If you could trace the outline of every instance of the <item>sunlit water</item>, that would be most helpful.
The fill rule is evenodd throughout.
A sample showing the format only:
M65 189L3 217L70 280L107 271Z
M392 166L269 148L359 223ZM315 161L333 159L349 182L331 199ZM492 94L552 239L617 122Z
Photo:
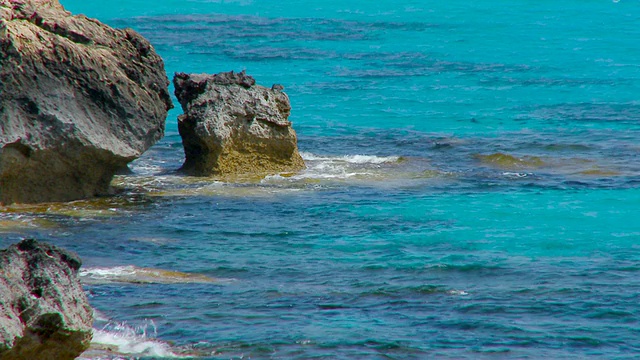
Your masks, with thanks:
M638 355L640 286L640 100L640 8L635 1L444 2L394 1L133 1L89 2L62 1L73 13L83 13L117 27L132 27L148 38L166 61L167 72L214 72L245 69L262 85L283 84L293 106L292 118L307 169L297 174L281 174L231 183L176 175L183 158L176 122L179 108L168 116L166 137L132 165L133 174L114 179L121 195L111 198L60 204L6 207L0 214L0 237L3 246L30 235L78 252L84 261L82 277L92 305L99 312L93 348L84 359L196 357L206 359L251 358L421 359L426 358L632 358Z

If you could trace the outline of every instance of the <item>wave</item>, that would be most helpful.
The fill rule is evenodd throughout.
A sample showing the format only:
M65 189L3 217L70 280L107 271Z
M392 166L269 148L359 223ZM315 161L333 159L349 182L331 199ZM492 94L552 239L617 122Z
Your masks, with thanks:
M370 297L368 296L376 297L399 298L406 298L412 296L418 296L442 294L452 296L468 296L469 294L467 291L458 289L449 289L440 285L423 285L419 286L385 286L365 291L359 295L361 296Z
M305 161L320 161L339 162L343 162L355 164L375 164L392 163L400 161L402 158L399 156L384 156L362 155L355 155L333 156L335 157L327 156L322 156L307 152L300 152L300 154Z
M183 356L177 354L172 351L170 345L161 341L154 339L157 333L155 325L152 320L149 320L138 326L131 326L125 323L119 323L109 322L99 329L94 329L92 342L90 348L78 358L82 360L126 359L143 357L162 358L182 358Z
M213 278L200 274L180 272L178 271L138 267L131 265L126 266L88 268L80 270L80 277L82 282L86 284L123 283L144 284L166 284L189 283L221 283L231 281L230 279L219 279Z
M351 155L332 156L320 155L307 152L301 152L301 155L306 165L306 169L300 173L294 174L281 174L264 177L263 183L278 182L284 180L291 182L300 181L304 182L328 180L379 180L388 178L395 172L387 170L403 162L403 158L399 156Z
M47 219L39 218L30 218L20 214L13 216L15 218L8 217L7 219L0 217L0 233L19 233L25 231L39 229L55 229L57 226L57 224ZM3 209L4 208L0 207L0 216L3 216Z

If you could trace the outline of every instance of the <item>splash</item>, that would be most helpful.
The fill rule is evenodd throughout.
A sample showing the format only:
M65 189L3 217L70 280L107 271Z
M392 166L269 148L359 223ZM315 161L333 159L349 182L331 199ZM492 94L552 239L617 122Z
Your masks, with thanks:
M125 323L119 323L109 322L99 329L94 329L93 338L90 348L86 352L81 355L79 359L85 360L108 359L129 359L133 357L141 357L180 358L181 356L174 353L168 344L155 339L157 335L157 330L153 321L149 320L138 326L131 326Z
M374 164L393 163L402 160L402 157L398 156L386 156L358 155L348 155L332 157L322 156L317 155L310 153L305 152L301 152L301 155L305 161L320 161L339 162L343 162L355 164Z
M343 181L347 180L352 181L383 180L389 178L391 173L397 174L399 165L406 160L399 156L350 155L334 156L324 156L306 152L301 153L307 167L305 170L297 174L286 174L287 176L278 175L266 177L262 183L288 179L294 181L310 182L317 181Z

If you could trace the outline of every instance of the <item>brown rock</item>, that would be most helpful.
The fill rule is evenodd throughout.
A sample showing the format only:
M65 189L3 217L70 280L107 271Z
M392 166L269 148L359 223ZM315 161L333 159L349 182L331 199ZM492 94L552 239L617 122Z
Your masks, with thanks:
M1 203L63 201L86 198L109 193L109 185L114 173L139 156L163 136L167 110L172 107L163 62L148 41L131 29L117 30L82 15L73 16L62 7L57 0L0 0L0 199Z
M208 176L263 175L284 172L293 172L304 169L305 165L298 151L296 134L288 118L291 110L289 99L280 86L269 89L255 84L255 80L243 72L239 73L229 72L214 75L177 73L174 78L175 93L185 113L178 118L178 128L183 140L186 159L182 169L187 174L199 176Z

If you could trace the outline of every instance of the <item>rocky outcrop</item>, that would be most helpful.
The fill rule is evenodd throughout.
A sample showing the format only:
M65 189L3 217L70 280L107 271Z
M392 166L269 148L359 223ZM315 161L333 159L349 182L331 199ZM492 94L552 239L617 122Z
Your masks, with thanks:
M186 158L182 170L187 174L199 176L218 175L216 176L257 175L299 171L305 167L304 163L298 151L296 134L288 118L291 110L290 101L280 85L275 85L270 89L255 84L255 80L243 72L235 74L233 71L214 75L177 73L174 78L175 93L185 113L178 118L178 127L183 143Z
M163 62L147 40L131 29L117 30L82 15L73 16L62 7L57 0L0 0L0 203L24 202L67 201L109 193L109 185L114 173L139 156L163 136L167 112L172 106Z
M74 359L90 346L92 335L93 312L78 279L78 271L82 263L76 255L56 247L29 238L0 252L0 359L24 360L31 359L47 360Z

